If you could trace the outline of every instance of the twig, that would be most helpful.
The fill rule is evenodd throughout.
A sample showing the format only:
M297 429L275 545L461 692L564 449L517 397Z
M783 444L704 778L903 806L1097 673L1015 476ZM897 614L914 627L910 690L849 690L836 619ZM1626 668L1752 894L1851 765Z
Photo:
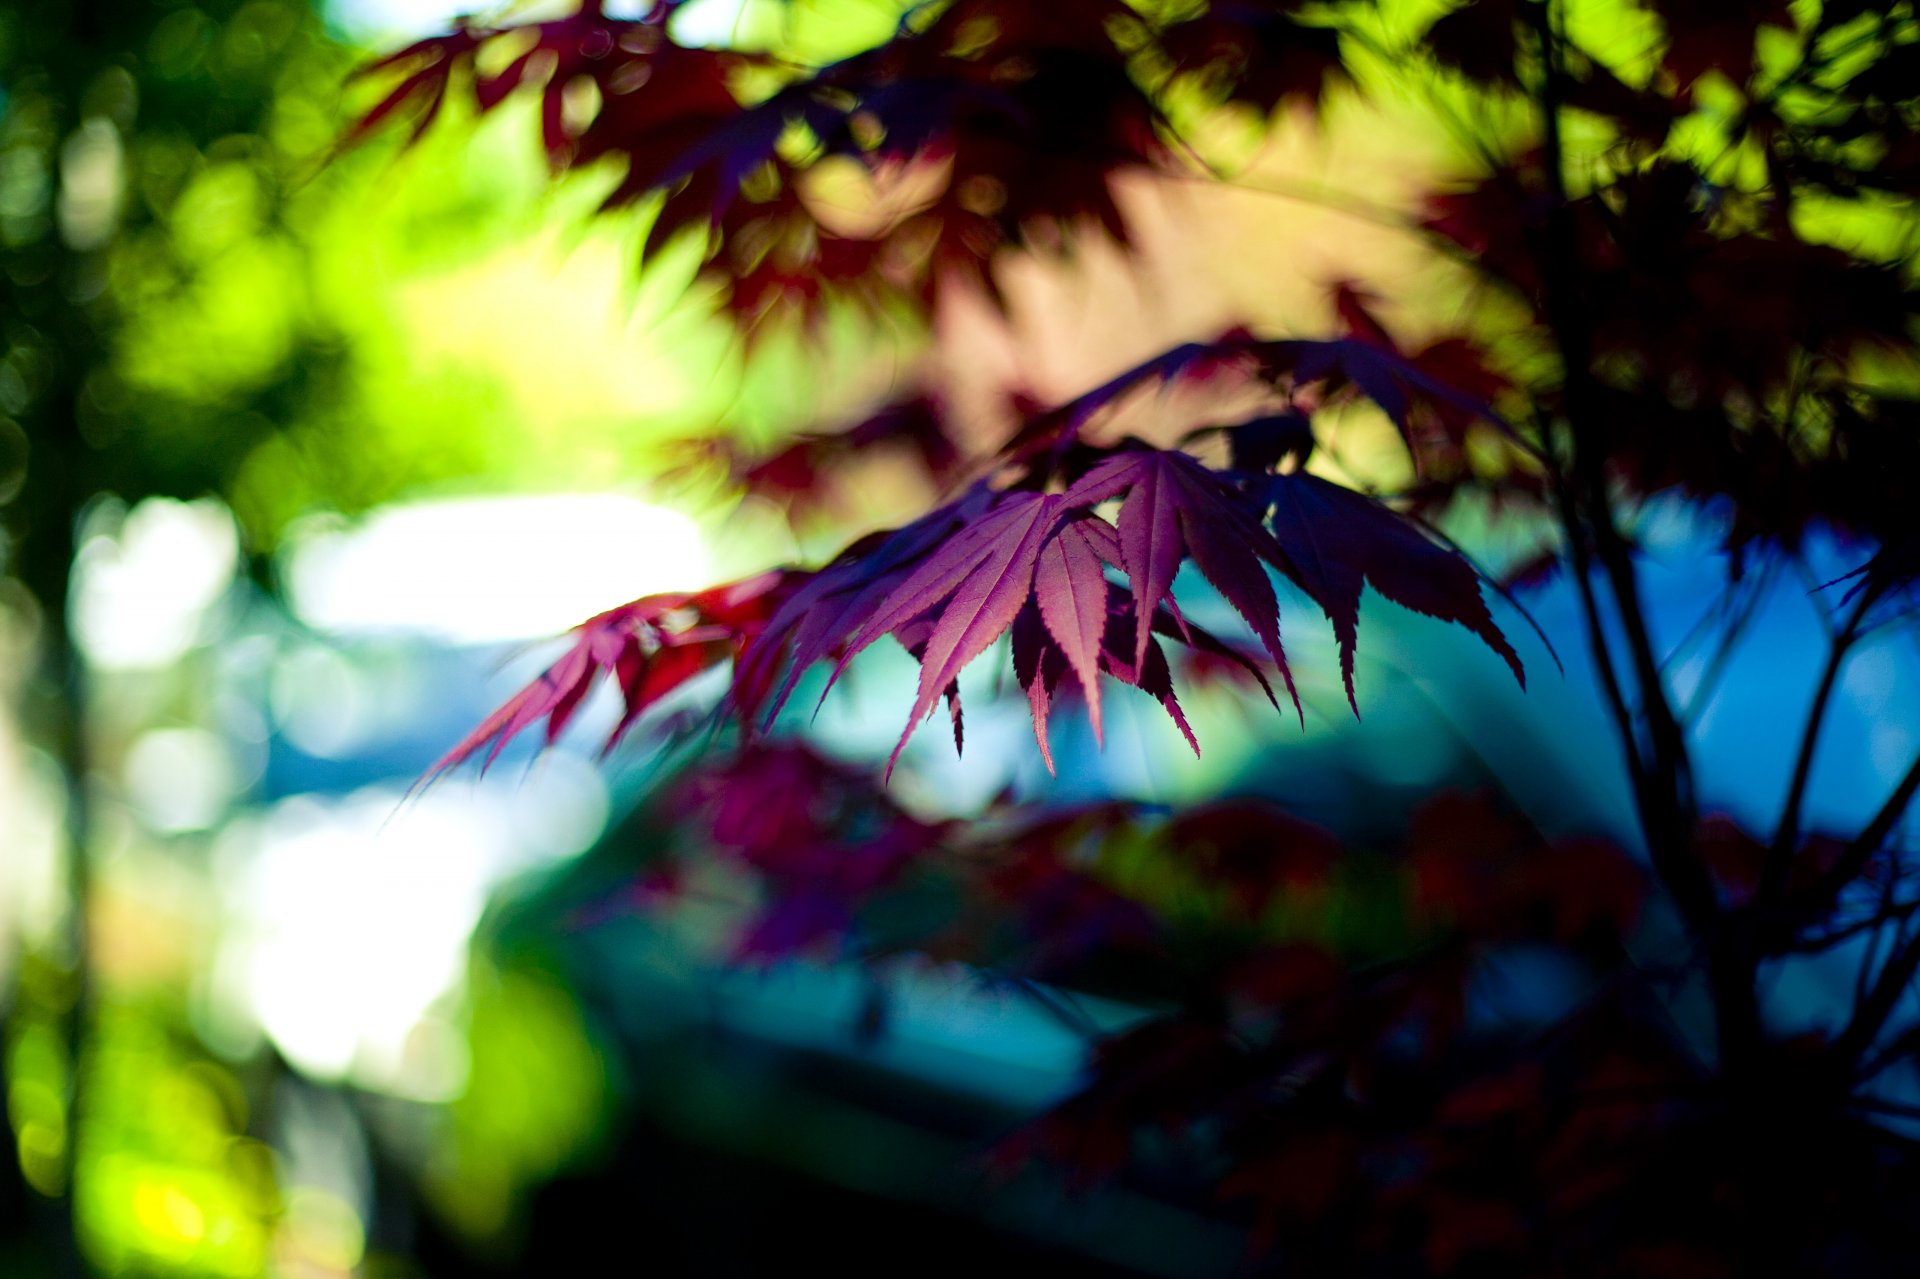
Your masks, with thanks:
M1898 823L1920 788L1920 754L1871 821L1842 852L1810 898L1808 913L1813 916L1824 912L1845 886L1857 876Z
M1766 856L1756 900L1762 914L1774 909L1785 887L1793 855L1801 830L1801 816L1824 723L1841 670L1859 635L1867 611L1879 598L1877 585L1863 590L1849 615L1830 641L1829 653L1808 712L1783 810Z
M1920 968L1920 937L1915 937L1897 947L1863 1003L1859 1004L1842 1035L1834 1043L1833 1052L1836 1060L1845 1067L1860 1062L1877 1037ZM1849 1078L1858 1074L1856 1070L1847 1070Z
M1738 613L1729 623L1707 666L1680 712L1682 723L1692 725L1704 711L1729 666L1739 640L1772 587L1777 571L1776 562L1769 560L1761 569Z
M1823 951L1867 933L1876 933L1890 923L1908 918L1920 911L1920 898L1894 906L1883 897L1882 905L1869 917L1831 929L1816 936L1802 938L1794 942L1790 949L1802 953ZM1855 999L1864 998L1864 991Z

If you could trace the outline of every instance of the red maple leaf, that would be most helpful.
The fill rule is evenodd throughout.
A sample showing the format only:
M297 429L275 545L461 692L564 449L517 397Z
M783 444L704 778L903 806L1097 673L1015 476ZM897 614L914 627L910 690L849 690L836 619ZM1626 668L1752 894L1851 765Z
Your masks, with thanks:
M1240 496L1216 475L1182 452L1141 449L1120 453L1100 463L1066 492L1069 504L1091 506L1125 492L1116 524L1122 563L1137 601L1134 664L1144 666L1155 609L1171 599L1174 578L1182 560L1190 560L1254 631L1293 692L1292 679L1279 638L1277 600L1261 561L1283 565L1280 548L1247 510Z
M625 709L606 745L610 750L643 713L688 680L732 656L739 644L758 630L770 604L792 585L792 575L771 572L701 592L660 594L644 597L603 613L574 628L574 645L539 677L508 700L430 767L422 780L431 780L487 750L481 771L492 764L515 736L545 718L547 744L555 742L601 676L611 675L624 695Z

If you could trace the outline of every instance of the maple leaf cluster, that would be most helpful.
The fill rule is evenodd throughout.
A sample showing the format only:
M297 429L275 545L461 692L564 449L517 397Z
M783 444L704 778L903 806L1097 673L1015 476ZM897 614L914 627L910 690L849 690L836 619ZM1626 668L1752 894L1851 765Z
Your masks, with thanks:
M1120 0L1059 0L1045 5L979 0L908 8L895 39L833 64L800 70L768 55L684 46L670 34L676 4L664 0L636 18L609 17L601 0L583 0L577 13L551 21L495 27L467 20L454 32L417 41L364 69L391 84L346 136L351 144L400 119L419 137L465 87L482 114L523 92L538 95L543 148L556 174L609 163L620 173L602 208L657 203L645 249L650 255L680 236L700 236L708 242L708 278L723 290L730 313L750 329L769 315L795 313L817 320L834 298L881 310L896 299L923 305L955 282L998 295L989 264L1003 247L1061 247L1089 227L1124 243L1128 227L1111 191L1114 176L1164 167L1172 155L1156 96L1174 82L1198 81L1267 109L1288 98L1316 101L1342 70L1334 31L1297 17L1298 5L1257 0L1166 23ZM837 181L850 163L864 177L865 207L850 214Z
M1153 1164L1171 1144L1213 1171L1190 1207L1246 1226L1256 1255L1289 1267L1316 1261L1348 1273L1735 1274L1775 1246L1814 1247L1841 1237L1876 1258L1907 1235L1890 1214L1906 1187L1898 1140L1858 1116L1827 1115L1813 1098L1769 1097L1769 1124L1757 1129L1730 1082L1707 1071L1656 993L1682 973L1635 963L1630 954L1654 887L1645 867L1610 841L1547 837L1488 795L1443 794L1417 810L1405 832L1382 846L1352 845L1260 798L1222 797L1170 814L1117 800L1056 808L998 801L973 821L929 820L908 813L869 773L785 740L704 759L655 790L632 853L653 860L639 912L669 911L682 888L717 862L744 870L751 889L730 916L735 957L758 964L797 955L856 958L878 970L960 962L1013 997L1031 998L1091 1039L1085 1076L1070 1094L995 1140L988 1164L1012 1170L1045 1158L1084 1190ZM1118 1030L1096 1032L1075 1015L1075 992L1117 994L1153 1008ZM1786 1075L1816 1068L1818 1041L1786 1041L1775 1050ZM1386 914L1394 926L1365 938L1338 923L1356 913ZM1560 972L1546 996L1516 978L1522 967ZM861 1024L885 1027L888 997L882 980ZM1747 837L1720 821L1712 838L1737 845Z
M1807 24L1776 3L1656 4L1669 38L1649 80L1630 88L1603 59L1562 35L1554 96L1615 130L1587 185L1557 192L1559 158L1535 147L1497 159L1486 173L1430 200L1425 226L1469 257L1478 279L1526 307L1537 333L1577 336L1590 385L1579 388L1597 437L1586 444L1636 496L1676 492L1713 502L1726 516L1726 544L1740 563L1755 546L1797 551L1810 530L1835 530L1873 550L1912 545L1911 520L1888 492L1890 477L1913 466L1912 387L1884 372L1911 359L1919 300L1908 258L1819 230L1821 216L1853 217L1860 227L1907 218L1920 192L1920 80L1906 73L1920 57L1920 29L1896 7L1829 3ZM1541 88L1539 68L1526 75L1530 8L1511 0L1481 0L1440 19L1426 35L1438 60L1492 92L1516 94ZM1681 124L1697 124L1696 87L1709 75L1737 87L1744 103L1707 159L1672 146ZM1536 502L1543 496L1532 478L1452 474L1444 480ZM1797 60L1762 71L1755 50L1767 27L1794 33ZM1567 383L1538 378L1526 388L1544 417L1568 414ZM1909 554L1879 554L1872 572L1884 591L1911 581ZM1565 276L1556 299L1549 262Z
M435 774L487 750L489 763L512 736L544 718L552 741L598 675L611 674L627 701L616 738L648 707L699 670L731 660L734 674L726 706L749 735L770 728L811 667L832 661L828 689L857 655L890 636L920 663L918 686L893 761L917 725L945 700L958 747L964 743L958 674L1009 635L1013 672L1028 699L1040 752L1052 769L1048 719L1069 678L1098 738L1102 731L1102 675L1154 697L1199 751L1179 702L1166 649L1169 642L1238 667L1275 697L1260 658L1278 675L1298 715L1302 713L1280 631L1279 601L1270 572L1287 579L1327 615L1337 641L1344 685L1357 714L1354 660L1362 590L1473 631L1525 682L1521 661L1487 607L1474 565L1412 520L1374 499L1283 464L1297 453L1274 449L1269 415L1209 432L1228 436L1234 463L1217 470L1187 452L1128 441L1090 443L1088 425L1119 396L1153 381L1229 375L1268 383L1298 404L1357 387L1404 424L1422 397L1454 411L1470 402L1388 344L1383 335L1262 341L1233 334L1150 361L1028 422L990 475L967 486L955 499L902 528L867 535L818 570L784 569L697 594L648 597L583 623L569 652L437 763ZM1189 621L1173 593L1185 565L1192 566L1244 621L1259 644L1257 656Z
M991 1162L1018 1168L1043 1155L1085 1187L1124 1175L1148 1151L1176 1141L1216 1170L1195 1208L1247 1224L1259 1247L1291 1265L1315 1259L1359 1273L1722 1273L1728 1242L1815 1231L1821 1219L1886 1230L1877 1196L1847 1197L1879 1175L1860 1161L1888 1140L1863 1123L1787 1123L1762 1135L1748 1130L1652 993L1669 975L1635 965L1627 954L1652 889L1646 870L1617 846L1595 839L1550 840L1488 796L1442 795L1417 812L1405 833L1382 847L1353 846L1263 800L1228 796L1168 815L1118 801L1058 808L996 802L975 821L928 821L907 813L867 772L782 741L699 762L655 791L635 853L658 858L663 828L693 831L637 910L669 910L682 881L719 860L745 869L754 888L732 913L735 955L757 963L797 954L856 957L876 966L965 963L985 980L1072 1018L1072 991L1120 992L1157 1008L1120 1029L1094 1035L1085 1078L1072 1093L996 1141ZM1514 967L1549 963L1567 974L1554 996L1514 996ZM1387 911L1396 927L1368 942L1338 926L1342 911ZM885 986L863 1018L885 1025ZM1782 1046L1788 1064L1805 1056L1806 1045Z
M1080 854L1135 819L1131 808L1118 805L1037 815L1002 804L988 823L928 820L908 811L864 770L829 758L798 741L763 742L701 761L657 790L651 819L656 828L692 832L692 838L663 858L658 850L672 840L650 840L653 858L633 904L644 911L668 907L695 879L718 865L736 868L750 882L750 898L732 930L734 958L765 963L804 954L876 958L917 955L989 964L1007 976L1047 980L1084 975L1120 956L1157 954L1162 932L1150 912L1093 873ZM897 921L903 901L938 901L941 908L904 926Z

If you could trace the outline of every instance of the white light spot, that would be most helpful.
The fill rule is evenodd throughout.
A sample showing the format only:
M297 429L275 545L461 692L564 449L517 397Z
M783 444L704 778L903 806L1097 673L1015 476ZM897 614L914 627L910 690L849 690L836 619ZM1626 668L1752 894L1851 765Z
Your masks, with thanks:
M219 848L222 880L233 886L235 916L218 967L238 988L220 992L222 1002L235 998L295 1066L319 1078L340 1079L418 1100L446 1100L463 1084L466 1066L445 1017L463 984L470 938L491 891L503 878L544 860L572 854L592 843L605 826L609 804L605 786L586 762L557 754L520 782L495 777L470 786L444 786L405 802L397 791L373 787L336 802L300 796L282 802Z
M173 728L148 730L133 743L125 759L124 776L130 800L148 825L159 832L170 833L209 829L219 820L235 790L234 768L221 740L203 729Z
M337 633L415 631L458 643L496 642L550 635L641 594L706 585L709 558L696 525L684 515L630 498L608 495L446 500L385 508L351 531L313 527L293 535L287 574L296 612L312 626Z
M84 252L99 248L112 237L120 218L124 185L124 154L119 132L110 121L96 116L85 121L63 145L60 164L61 181L56 210L62 237L71 248Z
M747 0L690 0L675 12L671 24L671 34L675 41L686 46L725 47L732 45L747 7Z
M409 1037L434 1004L455 988L464 971L466 941L485 901L489 804L421 802L395 811L396 795L369 792L335 806L297 799L280 804L266 823L261 846L245 880L243 908L249 917L248 1002L266 1032L297 1067L324 1078L354 1075L375 1086L402 1086Z
M115 536L100 534L87 538L76 557L72 621L80 647L94 665L101 668L155 669L172 664L198 641L204 613L230 586L238 561L238 543L232 519L225 507L210 498L189 503L150 498L133 507Z

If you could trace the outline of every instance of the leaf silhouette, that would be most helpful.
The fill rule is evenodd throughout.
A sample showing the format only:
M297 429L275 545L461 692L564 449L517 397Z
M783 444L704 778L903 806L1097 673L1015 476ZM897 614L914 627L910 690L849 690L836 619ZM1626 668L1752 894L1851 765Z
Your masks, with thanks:
M1161 47L1180 73L1199 77L1203 82L1218 86L1224 95L1270 112L1283 103L1296 100L1318 108L1332 84L1349 80L1339 55L1338 35L1332 28L1306 25L1293 19L1279 5L1223 0L1199 15L1170 25L1161 37Z
M1471 0L1433 22L1422 39L1439 63L1475 81L1517 88L1522 87L1516 70L1519 48L1516 30L1522 14L1513 0Z
M1343 679L1350 704L1357 711L1353 680L1353 660L1362 587L1370 583L1382 596L1414 611L1468 627L1504 660L1524 688L1525 674L1518 656L1492 618L1481 595L1478 574L1461 555L1432 541L1409 521L1373 499L1309 474L1271 475L1262 490L1288 575L1321 607L1331 621L1339 648Z
M1052 409L1028 418L1005 448L1002 456L1011 463L1029 463L1050 451L1057 453L1076 440L1080 431L1096 415L1142 385L1155 382L1167 387L1178 382L1204 380L1231 370L1250 375L1257 371L1259 344L1242 330L1232 330L1211 341L1183 343L1129 368L1096 387Z
M417 112L409 140L416 141L431 127L445 101L449 81L455 69L468 61L488 33L465 26L448 34L423 38L360 68L354 78L375 77L388 72L401 71L402 77L387 94L349 126L336 146L341 150L360 143L405 109Z

